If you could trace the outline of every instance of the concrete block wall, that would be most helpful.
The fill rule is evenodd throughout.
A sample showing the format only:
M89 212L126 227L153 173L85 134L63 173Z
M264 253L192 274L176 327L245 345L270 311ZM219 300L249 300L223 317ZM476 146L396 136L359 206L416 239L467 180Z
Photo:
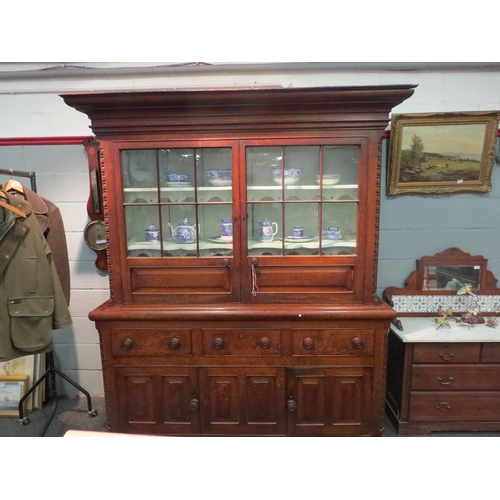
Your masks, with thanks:
M103 396L102 368L98 335L93 323L88 318L88 312L109 298L109 288L107 274L99 272L94 265L95 255L85 244L83 238L83 229L88 220L86 209L88 194L88 175L87 158L82 145L49 145L47 146L8 146L0 147L0 168L11 168L15 170L32 171L36 173L37 192L42 196L54 202L60 209L65 228L71 276L71 286L70 309L73 321L71 326L53 332L55 365L93 395ZM81 395L83 394L61 378L57 376L58 394ZM30 179L17 177L22 184L30 187ZM10 177L0 175L0 184Z
M266 71L240 68L237 73L221 69L217 71L164 75L76 79L72 78L31 79L2 81L0 72L0 140L11 137L84 136L91 135L88 117L65 105L59 94L64 92L209 87L240 85L325 86L403 84L419 84L414 95L395 109L394 113L440 112L491 110L500 110L500 69L473 70L366 71L316 70L312 67L287 71L278 65ZM94 254L84 244L82 231L87 221L86 206L88 195L87 160L82 146L0 146L0 167L37 171L38 192L59 205L64 219L70 258L72 293L70 308L74 322L71 327L54 332L56 363L69 375L95 395L102 395L103 387L97 331L87 317L89 311L109 298L108 274L98 272L94 265ZM378 289L380 295L387 286L403 286L404 280L415 267L417 259L456 246L469 253L482 255L489 260L489 269L500 279L500 167L494 166L492 179L493 191L484 194L412 195L387 198L385 189L386 159L384 154L382 183ZM65 382L61 389L69 395L81 395Z

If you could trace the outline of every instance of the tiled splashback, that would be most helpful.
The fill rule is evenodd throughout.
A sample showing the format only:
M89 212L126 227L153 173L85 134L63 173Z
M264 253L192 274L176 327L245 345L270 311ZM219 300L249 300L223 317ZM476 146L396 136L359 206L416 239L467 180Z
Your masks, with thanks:
M436 313L440 305L445 310L451 307L454 312L466 312L472 308L478 308L481 313L485 313L498 312L500 305L500 295L478 295L474 296L466 295L393 295L391 298L394 304L393 307L397 313Z

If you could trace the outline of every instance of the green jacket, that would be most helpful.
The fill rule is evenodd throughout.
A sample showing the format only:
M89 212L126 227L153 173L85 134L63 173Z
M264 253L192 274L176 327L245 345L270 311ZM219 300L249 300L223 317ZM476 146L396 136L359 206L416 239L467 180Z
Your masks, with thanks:
M7 199L0 197L4 201L25 213L26 217L14 213L7 208L0 206L0 362L18 357L52 350L52 330L66 327L73 323L52 257L51 252L29 203L21 198L5 193Z

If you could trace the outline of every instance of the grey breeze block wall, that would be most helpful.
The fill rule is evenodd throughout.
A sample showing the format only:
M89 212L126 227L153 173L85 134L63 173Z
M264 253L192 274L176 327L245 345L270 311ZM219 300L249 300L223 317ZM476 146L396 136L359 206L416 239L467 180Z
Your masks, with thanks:
M0 146L0 168L30 171L36 172L37 191L40 195L54 202L60 209L64 222L70 264L71 284L70 312L74 323L70 326L53 332L54 342L54 359L57 367L95 396L103 396L102 368L98 335L93 323L88 318L88 312L109 298L109 287L107 274L99 272L94 265L95 255L85 244L83 238L83 229L88 220L86 209L89 190L87 159L83 146L77 145L51 145L49 146ZM58 394L84 395L61 378L57 376ZM30 188L30 179L21 177L13 177L24 185ZM0 175L0 184L11 177Z

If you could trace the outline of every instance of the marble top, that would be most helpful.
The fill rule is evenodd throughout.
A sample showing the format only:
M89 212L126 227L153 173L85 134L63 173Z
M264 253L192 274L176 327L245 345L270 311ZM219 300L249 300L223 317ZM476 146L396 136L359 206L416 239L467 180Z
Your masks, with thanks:
M392 323L391 330L400 337L403 342L413 343L446 342L500 342L500 318L498 318L499 325L495 328L488 327L484 324L476 325L473 327L461 326L453 320L449 321L450 328L444 326L439 328L433 317L398 317L404 330L401 330Z

